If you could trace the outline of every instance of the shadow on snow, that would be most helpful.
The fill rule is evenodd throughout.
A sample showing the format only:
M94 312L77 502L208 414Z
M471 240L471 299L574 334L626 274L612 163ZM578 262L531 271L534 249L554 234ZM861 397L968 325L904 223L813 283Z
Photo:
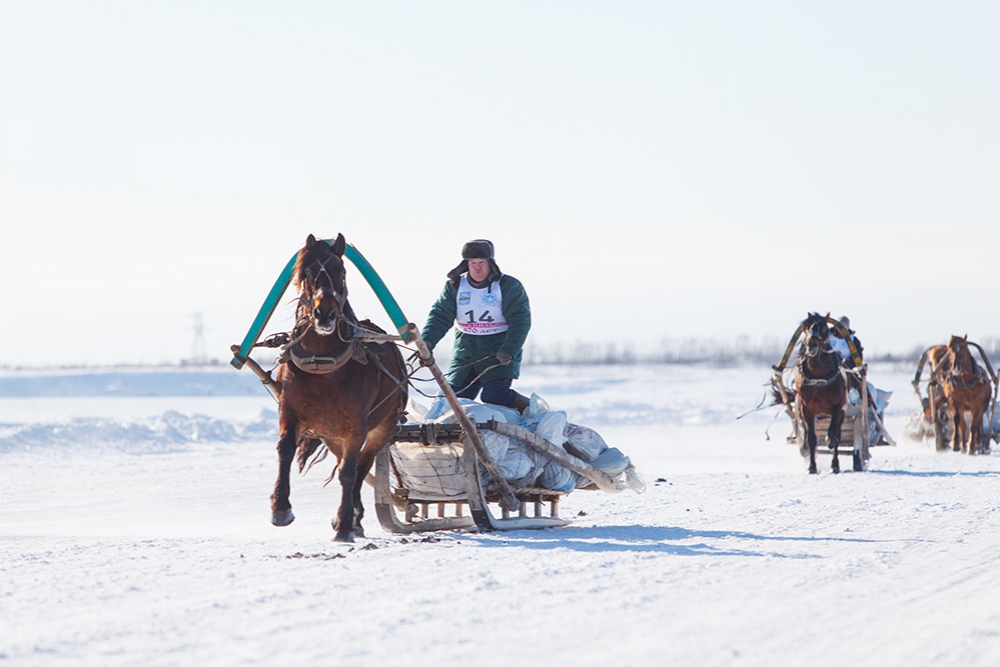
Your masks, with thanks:
M815 554L790 554L771 551L733 548L727 545L715 545L704 542L693 544L675 544L687 540L718 540L733 539L772 542L827 543L831 542L858 543L898 542L898 540L877 540L856 538L796 536L772 536L736 531L703 531L664 526L625 526L581 527L569 526L549 531L515 531L485 535L474 535L470 538L485 547L516 546L537 549L568 549L584 552L617 552L662 553L678 555L702 555L789 558L823 558Z
M895 470L869 470L866 474L877 475L902 476L908 476L924 478L945 477L955 477L962 476L988 478L994 478L1000 476L1000 472L994 471L917 471Z

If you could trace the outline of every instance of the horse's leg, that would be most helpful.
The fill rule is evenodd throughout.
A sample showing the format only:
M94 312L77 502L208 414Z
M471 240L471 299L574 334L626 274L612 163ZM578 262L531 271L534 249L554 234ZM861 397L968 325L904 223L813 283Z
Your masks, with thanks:
M983 419L988 419L990 402L993 398L987 391L986 400L981 403L981 410L978 423L981 424L979 436L980 443L979 448L980 453L987 455L991 454L992 432L992 425L984 425Z
M341 501L336 518L332 523L335 534L335 540L342 542L354 542L355 485L358 480L358 469L359 455L363 442L346 441L343 455L339 462L340 468L338 477L341 487Z
M954 405L955 402L953 398L950 405L952 416L953 425L952 448L953 452L958 452L962 450L962 446L964 442L964 417L961 409Z
M287 414L282 414L280 421L280 435L277 447L279 459L279 470L273 493L271 497L272 524L276 526L287 526L295 520L291 509L290 498L290 471L296 449L297 439L297 421L294 416Z
M817 442L815 428L815 416L803 408L802 413L806 428L806 438L809 449L809 456L810 460L809 469L809 474L817 474L818 470L816 462L816 446Z
M377 451L366 447L359 456L358 460L357 473L353 489L353 528L354 534L358 537L366 537L362 525L362 520L364 516L364 508L361 496L361 490L364 484L366 478L374 462Z
M832 459L831 468L834 473L840 473L840 468L838 450L840 439L841 428L845 410L841 407L833 410L835 414L831 415L829 428L827 434L830 447L832 451Z
M980 450L982 446L983 422L983 411L979 409L979 405L974 405L971 412L970 437L969 454L977 454L986 453Z
M969 448L970 430L971 424L966 420L964 408L959 413L959 418L961 425L961 453L970 453Z

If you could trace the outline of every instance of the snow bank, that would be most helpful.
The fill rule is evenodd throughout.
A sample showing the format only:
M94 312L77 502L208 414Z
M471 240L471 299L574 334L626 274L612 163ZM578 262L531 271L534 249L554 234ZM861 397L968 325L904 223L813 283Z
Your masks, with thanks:
M184 414L169 410L154 418L133 420L121 420L99 417L78 417L63 421L47 423L0 424L0 453L37 451L73 451L79 453L119 452L132 454L178 452L190 450L192 444L210 442L223 443L277 439L277 412L262 409L256 419L245 421L218 419L198 414Z

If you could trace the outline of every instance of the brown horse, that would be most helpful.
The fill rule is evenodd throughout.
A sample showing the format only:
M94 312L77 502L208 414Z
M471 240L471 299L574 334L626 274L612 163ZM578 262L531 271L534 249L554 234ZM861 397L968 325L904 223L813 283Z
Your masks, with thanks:
M331 522L338 541L353 542L355 536L363 537L361 487L378 451L387 444L405 408L407 394L405 364L396 345L359 342L358 336L366 332L385 333L367 321L358 324L348 303L343 256L346 244L342 234L331 244L309 235L297 258L294 271L299 294L296 322L277 374L280 437L278 443L279 471L271 501L273 525L284 526L294 521L290 501L290 468L297 449L300 473L309 459L322 444L336 456L342 498L336 518Z
M796 391L788 394L788 401L794 401L799 421L806 426L806 441L809 451L809 474L818 473L816 461L816 450L817 440L815 422L816 416L825 415L831 417L827 434L829 446L833 453L831 468L834 473L840 473L840 467L837 448L847 400L845 379L841 369L840 358L829 345L828 317L815 313L810 313L799 329L806 335L801 347L796 378ZM775 402L784 402L779 394L775 394Z
M966 337L951 336L948 346L948 361L950 368L943 374L943 387L945 396L949 404L954 425L954 434L952 440L952 450L978 454L983 446L983 417L989 407L991 395L991 384L988 374L975 362ZM966 411L971 412L971 423L966 424L964 416Z

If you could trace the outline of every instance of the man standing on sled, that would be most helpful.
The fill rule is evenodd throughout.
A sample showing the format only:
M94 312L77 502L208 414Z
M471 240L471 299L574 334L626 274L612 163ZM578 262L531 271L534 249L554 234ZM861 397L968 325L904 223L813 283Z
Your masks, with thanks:
M509 407L524 413L531 400L510 388L513 379L518 379L523 346L531 325L529 300L521 282L512 276L502 274L494 259L493 243L483 238L467 242L462 249L462 262L447 274L448 279L441 294L432 307L421 336L431 350L454 324L456 328L454 348L448 371L449 382L458 397L474 399L481 392L481 402Z

